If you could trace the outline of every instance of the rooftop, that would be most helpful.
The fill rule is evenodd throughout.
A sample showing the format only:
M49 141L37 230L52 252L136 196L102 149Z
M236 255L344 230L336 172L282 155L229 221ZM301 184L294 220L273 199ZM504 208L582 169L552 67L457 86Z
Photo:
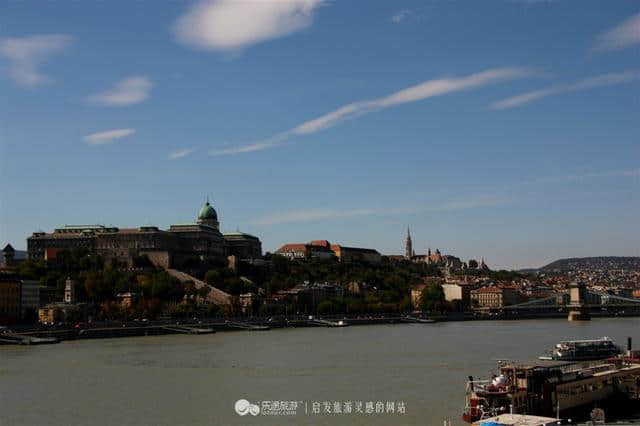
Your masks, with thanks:
M364 253L379 254L377 250L368 248L352 247L344 246L337 244L333 244L332 246L331 244L331 249L335 251L339 250L352 251Z
M223 233L223 236L226 237L243 237L253 239L257 239L259 238L255 236L250 234L237 231L233 232L227 232Z
M307 245L303 243L287 243L289 244L285 244L279 248L276 252L297 251L306 251L307 247Z

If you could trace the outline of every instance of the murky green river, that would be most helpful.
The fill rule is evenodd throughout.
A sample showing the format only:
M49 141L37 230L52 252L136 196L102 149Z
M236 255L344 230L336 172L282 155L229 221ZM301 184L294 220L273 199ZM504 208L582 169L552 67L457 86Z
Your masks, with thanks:
M583 323L570 323L564 320L490 321L271 330L263 332L230 332L199 336L180 335L63 342L59 344L33 347L0 346L0 425L222 425L281 424L442 425L445 418L458 425L464 402L465 381L469 374L486 376L498 358L523 360L532 359L559 340L608 336L623 346L630 335L640 346L640 318L598 319ZM237 408L246 413L243 417L236 412L236 400L245 399ZM261 410L256 417L250 413L253 404Z

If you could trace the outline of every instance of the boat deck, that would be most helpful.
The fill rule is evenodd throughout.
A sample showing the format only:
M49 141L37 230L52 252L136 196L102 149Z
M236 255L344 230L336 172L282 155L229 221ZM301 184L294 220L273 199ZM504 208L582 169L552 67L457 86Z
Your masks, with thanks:
M496 416L473 423L474 426L493 425L516 426L544 426L557 425L558 419L554 418L530 415L512 414L501 414L503 415Z

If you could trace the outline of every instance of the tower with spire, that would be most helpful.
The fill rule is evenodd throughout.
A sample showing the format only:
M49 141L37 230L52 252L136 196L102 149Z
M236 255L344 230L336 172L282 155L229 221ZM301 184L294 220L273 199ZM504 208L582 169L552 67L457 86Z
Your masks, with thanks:
M410 234L410 230L408 226L407 229L407 234L405 244L405 257L410 260L411 259L413 255L412 240Z

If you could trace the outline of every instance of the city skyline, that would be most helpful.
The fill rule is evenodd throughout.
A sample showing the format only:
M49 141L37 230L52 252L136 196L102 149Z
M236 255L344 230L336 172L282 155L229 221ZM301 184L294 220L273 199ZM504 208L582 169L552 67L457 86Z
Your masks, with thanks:
M320 238L391 254L403 254L406 227L410 226L415 252L438 249L466 260L484 258L491 268L539 267L558 258L609 255L640 256L639 129L637 123L640 80L640 15L636 2L616 2L603 9L600 2L582 2L579 10L563 1L498 1L480 4L444 2L368 3L288 0L248 9L247 2L174 2L157 12L152 2L64 4L18 2L7 5L0 40L0 86L5 97L2 104L0 240L22 250L33 230L51 230L66 224L155 225L167 229L170 224L193 220L207 195L218 212L222 231L242 230L260 237L264 250L273 252L286 241L309 241Z

